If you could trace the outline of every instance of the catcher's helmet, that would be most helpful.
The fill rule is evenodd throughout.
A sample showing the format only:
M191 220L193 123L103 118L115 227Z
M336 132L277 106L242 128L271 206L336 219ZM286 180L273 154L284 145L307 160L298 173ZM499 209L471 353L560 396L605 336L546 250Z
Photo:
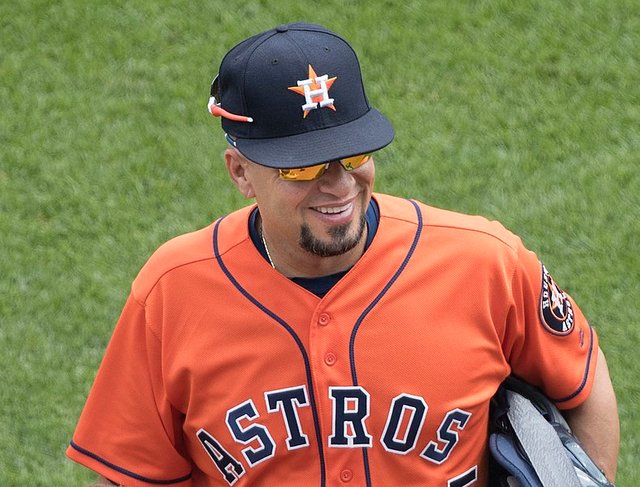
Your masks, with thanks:
M492 401L491 423L492 431L489 442L491 454L491 486L510 487L614 487L585 451L578 440L572 433L565 419L549 398L533 386L515 377L511 376L503 383Z

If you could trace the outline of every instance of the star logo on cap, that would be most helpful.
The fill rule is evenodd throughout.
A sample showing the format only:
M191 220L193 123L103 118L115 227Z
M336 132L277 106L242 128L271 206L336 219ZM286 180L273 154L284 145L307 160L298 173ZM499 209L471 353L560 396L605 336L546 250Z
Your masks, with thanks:
M297 81L297 86L288 87L288 89L305 97L305 102L302 106L303 114L303 118L306 118L310 111L319 108L327 107L336 112L334 104L334 99L329 97L329 90L337 77L329 78L327 74L318 77L313 67L309 64L308 67L308 78L306 79Z

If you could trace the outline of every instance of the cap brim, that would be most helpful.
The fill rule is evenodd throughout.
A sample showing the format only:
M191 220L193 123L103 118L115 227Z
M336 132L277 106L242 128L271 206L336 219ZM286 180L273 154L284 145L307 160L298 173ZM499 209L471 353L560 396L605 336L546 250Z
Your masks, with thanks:
M277 138L247 139L239 138L235 139L237 149L248 159L261 165L276 168L287 168L304 167L360 154L370 153L380 149L391 143L394 137L394 130L391 124L380 112L372 108L366 114L355 120L341 125L308 132L301 134Z

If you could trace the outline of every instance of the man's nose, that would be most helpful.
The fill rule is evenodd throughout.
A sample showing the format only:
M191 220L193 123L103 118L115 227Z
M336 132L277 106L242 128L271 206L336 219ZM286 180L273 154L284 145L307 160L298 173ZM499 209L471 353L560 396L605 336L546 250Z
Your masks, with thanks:
M324 174L319 179L319 186L322 191L338 194L349 191L353 182L353 178L351 174L343 168L339 161L335 161L330 163Z

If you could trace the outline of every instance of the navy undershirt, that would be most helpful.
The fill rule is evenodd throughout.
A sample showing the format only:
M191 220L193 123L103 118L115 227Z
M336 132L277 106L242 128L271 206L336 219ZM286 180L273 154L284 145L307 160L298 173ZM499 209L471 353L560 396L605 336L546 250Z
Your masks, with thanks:
M323 297L349 270L344 271L329 275L311 278L295 277L291 278L292 281L311 292L319 297ZM365 214L365 219L368 229L367 238L365 244L365 252L370 245L377 231L379 220L379 206L372 198ZM256 228L256 219L259 214L257 206L250 214L249 223L249 230L250 236L255 246L266 261L269 262L265 247Z

